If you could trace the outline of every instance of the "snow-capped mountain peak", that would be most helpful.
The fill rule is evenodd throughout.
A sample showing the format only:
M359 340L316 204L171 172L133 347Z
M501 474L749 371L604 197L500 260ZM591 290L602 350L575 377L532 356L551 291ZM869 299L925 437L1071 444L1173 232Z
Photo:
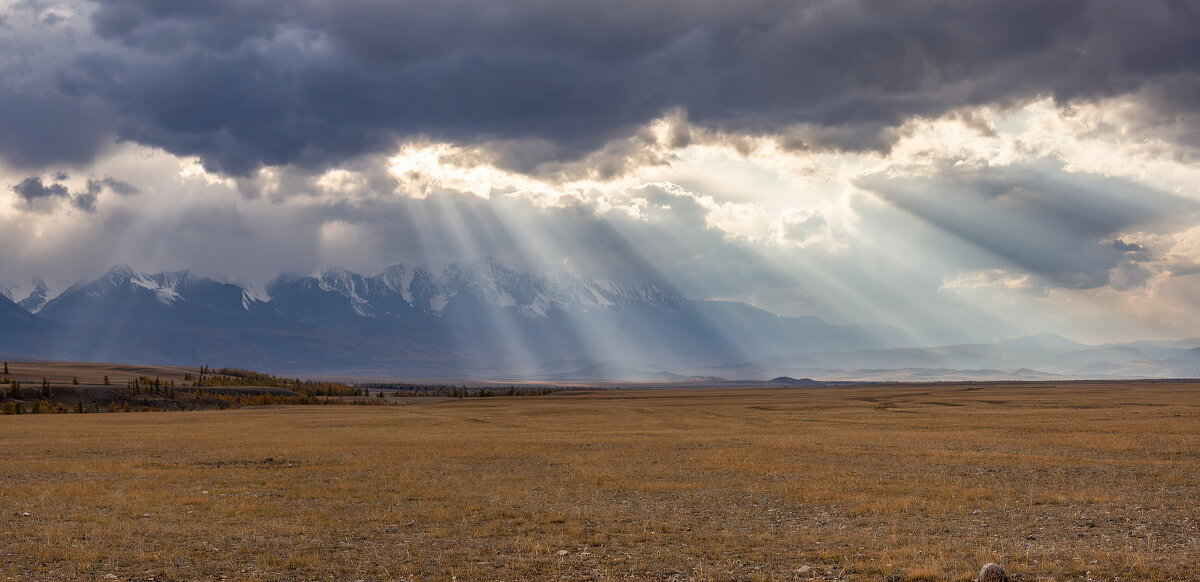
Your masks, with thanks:
M96 296L122 289L131 290L135 288L141 288L152 292L159 302L169 305L179 300L180 296L179 290L189 285L193 277L189 271L164 272L155 274L147 274L136 271L127 265L121 264L114 267L98 280L85 286L89 294Z
M37 313L52 297L52 291L40 277L34 278L35 288L25 297L16 303L31 313Z
M373 311L369 301L360 295L360 291L366 292L366 282L362 276L340 267L336 267L322 272L318 278L318 285L321 290L335 292L344 296L350 300L352 308L361 315L371 315Z
M108 270L97 282L101 282L116 285L128 282L140 274L127 264L117 264Z
M213 322L215 314L227 314L251 311L263 303L243 287L198 276L188 271L170 271L150 274L137 271L127 265L117 265L96 280L75 284L56 296L47 293L48 298L37 311L41 315L61 321L94 324L115 320L133 319L147 322L175 318L187 321Z
M414 302L413 283L419 276L427 281L432 279L423 268L405 263L400 263L387 267L374 276L384 287L400 294L403 299L410 304Z
M8 298L29 312L36 313L50 300L56 297L65 290L68 286L49 284L40 277L35 277L23 284L7 283L0 286L0 294Z
M682 297L652 285L632 285L562 273L544 275L511 268L489 257L467 262L453 263L436 272L408 263L395 264L368 276L355 273L343 268L331 268L308 275L280 275L268 285L271 298L286 308L309 312L336 295L359 316L378 317L418 311L429 315L440 316L454 304L477 305L512 310L528 318L548 317L553 311L578 312L606 310L638 304L680 310L686 301ZM300 299L306 292L323 294L325 298Z

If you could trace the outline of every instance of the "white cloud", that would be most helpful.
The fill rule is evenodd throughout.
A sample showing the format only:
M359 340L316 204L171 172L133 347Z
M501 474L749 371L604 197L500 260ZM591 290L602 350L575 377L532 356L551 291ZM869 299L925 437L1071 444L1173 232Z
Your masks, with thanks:
M1001 269L989 269L960 272L943 279L940 290L951 290L974 289L998 287L1008 289L1033 289L1032 276L1028 274L1015 273Z

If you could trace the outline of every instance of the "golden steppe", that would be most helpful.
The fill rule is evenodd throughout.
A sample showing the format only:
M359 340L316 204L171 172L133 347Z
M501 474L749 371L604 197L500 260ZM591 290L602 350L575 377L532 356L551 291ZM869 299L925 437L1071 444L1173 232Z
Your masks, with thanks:
M868 580L971 580L984 562L999 562L1018 580L1200 580L1200 383L1079 382L1047 384L940 384L753 390L618 390L519 398L470 398L391 406L303 406L204 411L0 416L0 580Z

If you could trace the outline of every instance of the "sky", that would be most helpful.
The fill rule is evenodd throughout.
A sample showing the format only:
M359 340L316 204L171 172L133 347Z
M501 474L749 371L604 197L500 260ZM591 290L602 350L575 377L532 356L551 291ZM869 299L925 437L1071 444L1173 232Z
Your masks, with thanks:
M1050 332L1089 342L1195 337L1200 321L1200 0L740 0L338 0L0 0L0 281L20 285L37 275L60 284L97 276L118 262L146 271L184 270L258 286L280 272L342 267L367 272L401 261L434 266L487 256L527 270L577 272L603 278L664 280L692 298L743 301L782 315L897 326L929 343L987 340Z

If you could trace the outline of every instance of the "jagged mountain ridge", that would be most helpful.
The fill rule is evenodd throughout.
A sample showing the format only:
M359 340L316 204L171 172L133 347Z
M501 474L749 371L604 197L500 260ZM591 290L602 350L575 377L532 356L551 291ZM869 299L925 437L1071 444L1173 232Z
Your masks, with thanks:
M1200 341L1089 345L1045 333L993 343L914 348L895 329L832 325L816 317L783 318L742 303L688 299L666 286L612 282L568 273L538 274L510 268L489 258L435 269L401 263L365 276L340 267L306 275L283 274L270 281L263 292L183 271L142 274L122 264L95 280L77 284L56 295L39 279L21 305L0 297L0 351L46 358L191 364L216 363L276 371L366 374L432 378L651 379L689 375L764 378L785 374L797 377L897 379L1045 379L1075 377L1172 377L1200 375Z
M36 319L77 328L73 340L32 347L38 353L71 358L190 363L215 362L273 370L324 371L350 370L432 377L448 375L533 377L615 367L607 362L635 363L640 367L688 369L696 365L745 360L750 353L778 356L797 350L884 347L872 333L859 327L831 325L816 318L783 318L741 303L692 300L663 285L615 282L567 273L537 274L510 268L491 259L452 264L438 271L407 264L394 265L368 276L337 268L307 275L283 274L266 284L265 293L184 271L147 274L120 264L96 280L77 284L45 302Z
M62 292L62 287L52 287L40 277L34 277L24 284L9 282L0 284L0 296L9 299L31 313L37 313L48 301Z
M53 292L40 277L34 280L35 286L33 290L24 298L18 301L18 305L32 313L37 313L53 296Z
M185 324L228 324L239 312L250 311L258 303L244 287L223 283L185 271L164 272L155 274L138 273L126 265L118 265L94 281L76 284L46 302L37 314L62 323L90 326L107 326L154 327Z
M284 309L292 307L291 298L305 294L336 294L344 298L356 314L369 317L400 315L412 310L440 317L449 303L456 298L464 298L503 309L511 309L528 318L547 317L552 311L583 312L641 303L677 310L684 310L687 300L677 293L650 284L630 285L565 273L546 275L534 274L511 269L491 259L465 263L454 263L435 274L422 267L403 263L391 266L372 276L364 276L339 267L310 275L285 274L275 278L267 286L270 302Z
M644 303L678 311L685 309L688 300L676 292L648 284L630 285L566 273L544 275L515 271L489 259L468 263L454 263L436 274L413 264L396 264L371 275L362 275L339 267L308 275L281 274L267 284L265 298L245 287L182 271L151 274L137 272L125 265L115 266L97 280L79 283L53 297L42 282L21 305L32 313L44 309L50 319L78 322L85 314L73 313L76 305L115 298L165 307L195 306L226 312L273 309L285 312L319 310L320 305L303 306L296 301L306 295L326 295L326 301L336 296L338 304L365 318L400 315L413 310L439 317L453 298L464 298L501 308L511 308L527 318L545 317L554 310L580 312Z

